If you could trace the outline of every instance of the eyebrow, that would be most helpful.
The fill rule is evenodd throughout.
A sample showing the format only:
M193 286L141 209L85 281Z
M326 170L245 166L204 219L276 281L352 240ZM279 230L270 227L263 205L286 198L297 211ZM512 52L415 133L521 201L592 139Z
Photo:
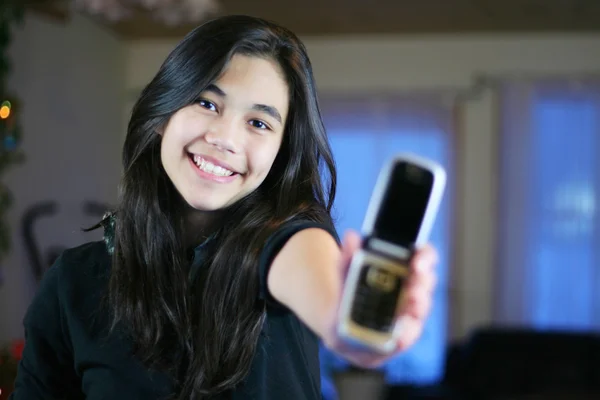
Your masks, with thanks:
M263 104L254 104L252 107L253 110L265 113L267 114L276 120L281 124L283 123L282 118L280 114L276 108L272 106ZM218 96L223 98L227 96L225 92L215 84L210 84L206 89L206 91L214 93Z
M254 104L252 108L254 110L265 113L269 115L276 120L281 124L282 124L282 118L280 114L277 110L277 109L271 106L262 104Z
M211 92L219 96L220 97L226 97L226 93L220 88L214 84L209 84L205 90L206 91Z

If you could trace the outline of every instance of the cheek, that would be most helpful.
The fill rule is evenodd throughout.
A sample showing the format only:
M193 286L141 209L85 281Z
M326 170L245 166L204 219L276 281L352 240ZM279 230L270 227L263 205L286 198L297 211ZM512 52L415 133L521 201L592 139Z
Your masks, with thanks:
M161 158L163 165L172 163L173 157L174 159L173 152L173 144L167 139L163 136L161 142L160 150Z
M165 165L164 166L166 160L167 162L168 150L168 144L164 139L164 135L161 135L160 152L161 161L163 164L163 168Z
M279 150L279 141L268 146L265 146L259 151L254 154L254 160L257 167L257 171L260 171L260 175L264 178L269 173L277 155Z
M161 137L161 157L163 161L168 160L173 162L180 159L185 152L186 142L186 138L182 135L177 135L176 132L169 132L165 135L164 133Z

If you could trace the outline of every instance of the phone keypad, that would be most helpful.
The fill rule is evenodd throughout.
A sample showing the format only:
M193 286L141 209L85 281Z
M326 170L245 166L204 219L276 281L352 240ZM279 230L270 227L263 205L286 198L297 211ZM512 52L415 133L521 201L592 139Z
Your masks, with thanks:
M371 265L367 265L361 270L354 299L351 310L351 319L357 324L370 329L383 332L389 332L393 327L399 296L403 286L404 278L392 273L386 269Z

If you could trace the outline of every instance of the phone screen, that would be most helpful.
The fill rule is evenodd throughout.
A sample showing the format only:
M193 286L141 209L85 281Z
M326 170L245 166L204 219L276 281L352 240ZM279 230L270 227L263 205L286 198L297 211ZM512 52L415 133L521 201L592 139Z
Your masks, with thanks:
M390 179L390 183L386 188L375 224L373 236L385 241L402 246L409 247L415 243L427 206L433 185L433 173L427 169L405 162L398 162L393 168Z

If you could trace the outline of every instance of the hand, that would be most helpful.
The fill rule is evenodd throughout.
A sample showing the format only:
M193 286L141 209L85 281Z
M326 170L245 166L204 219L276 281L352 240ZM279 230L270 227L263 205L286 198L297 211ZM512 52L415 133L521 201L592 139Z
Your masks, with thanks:
M437 253L432 246L428 245L416 252L411 262L410 276L406 289L406 300L397 315L402 327L400 336L392 353L384 354L354 347L341 340L337 334L337 312L328 330L328 337L323 339L325 346L357 366L365 368L373 368L396 356L413 345L421 335L425 321L429 314L431 308L433 295L437 279L434 269L437 262ZM345 234L342 249L340 263L340 280L344 282L353 255L361 246L361 237L355 231L350 231Z

